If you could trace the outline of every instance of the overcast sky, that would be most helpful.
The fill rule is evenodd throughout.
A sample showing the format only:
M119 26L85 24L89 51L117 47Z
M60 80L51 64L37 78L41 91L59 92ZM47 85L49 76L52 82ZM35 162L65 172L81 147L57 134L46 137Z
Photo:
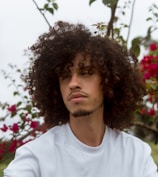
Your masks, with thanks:
M25 67L25 64L28 59L24 54L24 49L26 49L34 43L37 39L39 35L47 31L48 31L48 26L39 12L36 8L32 0L0 0L0 63L0 69L8 70L8 64L10 63L18 65L21 68ZM98 22L107 22L109 18L109 9L103 5L101 0L97 0L90 8L88 4L89 0L58 0L59 10L55 12L55 15L53 16L47 14L47 18L52 26L57 20L63 20L76 23L76 22L80 22L85 24L89 26ZM148 25L145 21L146 17L149 15L148 10L152 3L157 2L157 0L136 0L136 5L134 14L133 25L131 33L131 38L140 35L145 35ZM9 101L14 102L14 98L10 89L7 87L8 83L3 77L0 72L0 101ZM130 9L129 8L126 17L126 22L129 22ZM47 1L41 0L36 0L39 5ZM125 2L125 0L121 0L119 1Z

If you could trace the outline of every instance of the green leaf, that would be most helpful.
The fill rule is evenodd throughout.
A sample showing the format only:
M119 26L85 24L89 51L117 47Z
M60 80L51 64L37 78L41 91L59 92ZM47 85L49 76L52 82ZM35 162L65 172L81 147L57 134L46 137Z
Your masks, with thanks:
M53 8L47 8L48 13L49 11L53 16L54 14L54 12Z
M115 6L116 3L117 5L118 0L102 0L103 4L107 6L107 7L111 7Z
M15 112L11 114L11 118L13 118L16 114L17 116L17 112Z
M141 37L137 37L133 39L131 43L132 44L132 48L134 48L136 46L140 45L140 41Z
M44 4L44 5L43 9L47 10L49 7L49 5L48 4Z
M17 104L17 107L19 107L22 103L20 100Z
M20 95L19 92L16 91L14 92L13 93L14 96L19 95Z
M128 28L130 26L126 24L123 24L124 29L125 28Z
M135 47L133 51L136 57L138 57L140 54L140 47L138 46L136 47Z
M122 11L122 15L125 15L125 13L126 12Z
M89 2L89 6L90 5L96 1L97 0L90 0Z
M21 73L21 70L19 69L17 69L17 72Z
M132 43L131 49L130 49L136 56L137 58L139 56L140 52L140 41L141 37L137 37L133 39L131 43Z
M56 3L52 3L54 9L57 10L58 8L58 4Z
M158 6L156 4L152 4L154 5L152 6L158 10Z

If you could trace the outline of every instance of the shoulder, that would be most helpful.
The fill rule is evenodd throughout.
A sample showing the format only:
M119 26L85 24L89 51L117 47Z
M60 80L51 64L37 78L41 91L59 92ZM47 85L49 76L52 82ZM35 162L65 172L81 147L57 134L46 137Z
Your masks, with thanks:
M106 145L108 145L105 147L108 147L108 153L110 153L109 158L114 157L116 161L111 163L122 164L123 167L127 167L121 170L129 169L130 168L132 172L131 174L135 174L136 177L138 172L141 174L137 176L143 176L141 175L143 174L147 174L144 176L157 176L157 168L151 155L151 149L149 145L145 142L131 134L129 134L125 132L109 128L107 128L107 135L105 139L107 139ZM128 170L127 173L128 175Z
M41 176L40 173L46 172L47 171L49 167L47 164L56 164L56 148L57 150L59 144L63 144L65 141L65 125L61 125L63 126L57 126L49 130L38 138L27 143L23 145L16 150L15 157L14 159L5 170L4 173L7 177L11 174L14 176L21 176L26 177ZM53 167L51 167L52 172L53 171ZM47 176L48 175L44 175L42 176Z
M40 136L34 140L31 141L25 144L18 149L19 150L27 149L29 151L34 154L35 152L35 154L40 153L45 151L49 151L50 148L51 150L51 151L56 147L54 146L58 144L62 144L64 143L66 139L65 134L65 125L60 125L62 126L56 126L50 129L45 133Z
M145 142L131 134L127 133L123 131L121 131L114 129L108 128L108 132L110 139L111 142L123 149L129 153L136 154L144 154L149 155L151 153L151 149L149 145Z

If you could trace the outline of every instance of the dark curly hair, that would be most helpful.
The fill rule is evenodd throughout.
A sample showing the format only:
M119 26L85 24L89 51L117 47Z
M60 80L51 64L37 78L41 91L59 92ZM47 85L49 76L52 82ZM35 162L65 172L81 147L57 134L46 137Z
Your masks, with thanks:
M137 60L126 48L107 38L99 36L89 31L84 25L80 24L75 25L66 22L59 21L55 25L48 33L41 35L36 43L30 48L33 54L33 58L28 75L28 86L33 102L38 108L40 111L41 115L45 117L45 121L50 127L59 124L63 124L69 121L69 113L64 104L62 98L59 87L59 77L63 72L63 68L66 66L71 65L72 61L78 53L82 53L85 56L90 56L92 63L95 63L102 80L102 84L104 92L104 118L105 124L112 128L121 129L130 126L133 119L133 113L137 108L141 102L145 92L145 89L138 70L137 64Z

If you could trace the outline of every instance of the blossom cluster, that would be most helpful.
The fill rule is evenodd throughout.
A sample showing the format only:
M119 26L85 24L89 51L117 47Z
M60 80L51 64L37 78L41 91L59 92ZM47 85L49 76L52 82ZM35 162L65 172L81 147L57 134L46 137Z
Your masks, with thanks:
M15 104L12 105L7 107L7 109L6 109L8 113L7 115L14 116L18 117L20 114L20 121L12 123L11 125L8 125L5 123L4 122L0 128L0 132L8 134L12 138L8 141L9 140L1 140L0 143L0 160L6 155L4 154L13 153L14 153L17 148L18 147L24 144L33 139L41 132L41 133L45 132L45 127L42 125L41 125L39 120L35 120L34 118L30 117L29 118L30 114L26 113L21 113L20 111L22 110Z
M144 74L144 79L156 78L154 77L158 78L158 55L156 55L154 54L158 52L155 52L158 50L158 46L154 43L150 45L150 52L152 53L146 56L144 56L144 57L141 61L141 65L142 71Z
M143 105L146 105L142 108L141 113L143 115L147 115L151 118L153 118L153 122L157 119L158 109L158 44L156 43L151 43L149 47L149 54L143 57L143 58L140 63L142 74L143 72L144 80L146 85L147 93L148 93L147 97L144 98L145 104Z

